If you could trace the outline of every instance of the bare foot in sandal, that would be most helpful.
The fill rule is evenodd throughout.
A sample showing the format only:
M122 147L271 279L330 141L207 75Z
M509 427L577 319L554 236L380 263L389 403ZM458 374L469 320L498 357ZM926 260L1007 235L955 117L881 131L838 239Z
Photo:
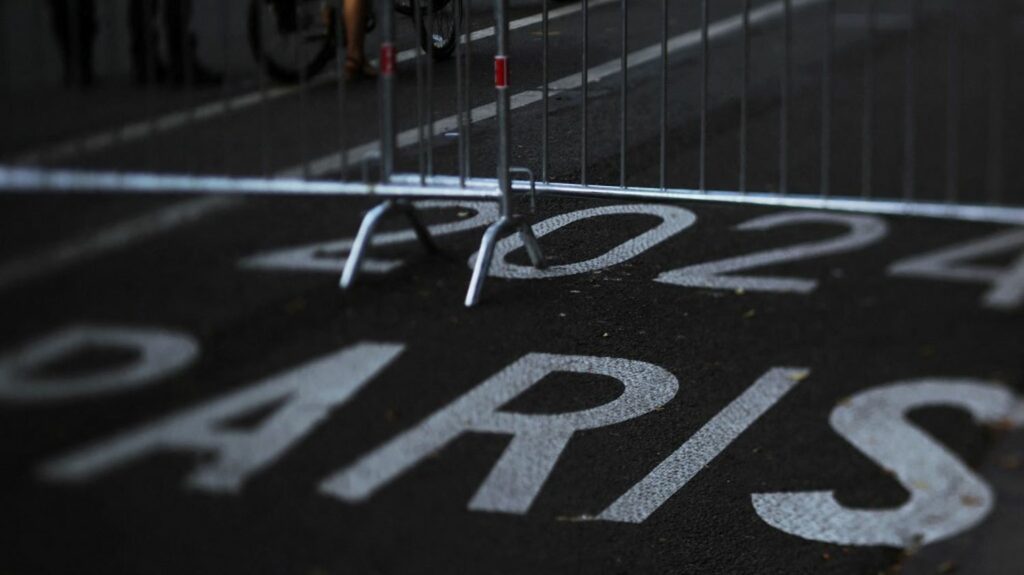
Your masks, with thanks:
M346 80L351 81L365 79L375 79L378 75L378 71L372 66L366 62L364 58L348 57L345 63L345 68Z
M364 51L365 30L367 18L366 4L365 0L344 0L343 6L347 40L346 45L347 57L345 63L345 76L348 81L377 78L378 71L367 63Z

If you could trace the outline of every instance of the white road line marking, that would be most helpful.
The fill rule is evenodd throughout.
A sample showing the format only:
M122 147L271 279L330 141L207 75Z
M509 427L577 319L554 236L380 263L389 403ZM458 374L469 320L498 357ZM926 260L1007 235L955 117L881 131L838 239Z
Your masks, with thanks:
M74 265L83 260L97 257L105 253L154 236L182 225L197 221L207 216L239 204L240 199L217 196L200 198L178 203L117 224L101 231L72 239L37 253L0 265L0 291Z
M148 387L189 367L200 356L199 342L188 333L153 327L93 324L76 324L64 327L0 355L0 402L24 405L56 403L126 392ZM131 350L134 357L126 363L121 362L95 370L70 374L46 374L45 367L91 346L116 348Z
M153 118L126 124L121 127L78 138L73 138L57 144L25 153L13 159L15 164L34 164L45 161L52 162L70 158L81 152L96 153L116 145L125 145L180 128L194 122L215 120L221 117L295 94L301 89L296 86L269 88L264 97L258 91L226 99L217 100L188 109L168 113ZM580 3L549 10L549 19L554 20L580 12ZM510 28L514 30L538 24L542 21L542 14L536 14L511 21ZM471 32L470 43L495 36L495 29L491 26ZM418 48L401 51L397 56L398 63L404 63L415 59ZM337 80L337 75L330 73L311 83L308 87L318 86ZM591 8L604 6L617 0L597 0L589 4Z
M597 517L602 520L635 523L641 523L684 487L801 381L810 375L810 369L798 367L776 367L763 374L756 382L717 414L656 467L644 478L616 500Z
M709 40L718 41L742 32L742 13L711 22L708 32ZM783 2L777 1L750 11L750 27L762 26L780 18L783 12ZM340 170L341 163L338 151L307 163L310 177L320 177ZM668 39L668 50L670 54L699 47L701 42L701 28L694 29ZM627 64L630 69L660 60L661 50L660 43L627 54ZM621 72L621 58L616 58L590 68L588 72L589 83L596 83ZM511 109L515 110L542 101L542 91L538 88L515 93L511 98ZM549 83L549 89L566 91L578 88L582 85L582 73L575 73ZM432 132L435 137L457 129L458 125L458 115L451 115L433 122ZM497 108L493 102L475 107L471 113L471 124L495 118ZM348 158L354 162L379 149L379 139L347 150ZM397 137L397 146L401 148L416 145L419 141L418 128L413 128L399 133ZM301 177L306 163L278 172L279 177ZM819 4L824 0L794 0L791 5L794 12Z
M903 381L861 391L837 405L830 413L829 422L834 432L901 485L908 494L903 503L895 507L850 507L839 501L833 490L817 488L812 491L786 491L751 494L751 501L758 516L769 525L781 531L807 540L843 546L886 546L900 548L918 547L955 536L973 528L992 511L996 497L991 486L957 455L906 417L913 410L930 407L952 408L965 412L979 425L997 425L1004 421L1014 401L1012 391L1002 385L975 379L924 378Z

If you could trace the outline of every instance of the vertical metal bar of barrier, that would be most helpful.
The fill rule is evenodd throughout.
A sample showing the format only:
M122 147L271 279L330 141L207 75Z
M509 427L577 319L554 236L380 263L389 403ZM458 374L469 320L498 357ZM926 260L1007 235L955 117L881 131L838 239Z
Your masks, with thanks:
M951 11L950 26L947 42L947 83L946 106L946 183L945 198L948 203L954 201L958 195L960 170L959 161L960 105L961 64L960 59L960 28L959 21L961 16L960 3L956 0L951 0L950 13Z
M828 197L831 193L832 113L833 79L833 64L835 44L835 27L836 9L835 0L825 0L825 42L823 59L822 82L820 153L821 168L820 177L820 194L824 197Z
M791 0L783 0L783 63L782 77L780 85L780 125L779 148L779 177L778 192L785 195L788 190L788 162L789 120L789 101L791 66L791 15L792 9Z
M31 21L32 42L27 59L31 64L31 70L45 70L43 58L44 48L43 41L46 33L44 20L46 16L42 3L34 1L29 9L29 17ZM24 86L27 87L35 88L36 79L32 77L26 77ZM11 3L6 3L5 6L10 7ZM49 121L48 117L43 121ZM14 44L13 38L11 43Z
M197 93L195 78L194 60L191 48L190 23L191 10L185 10L192 7L182 3L178 3L175 8L171 8L172 4L165 4L164 10L173 10L173 14L177 21L175 25L179 28L179 53L185 99L185 107L189 110L184 128L190 128L195 122L195 105ZM197 154L188 154L189 160L189 173L195 175Z
M861 148L861 194L864 199L873 196L873 162L874 150L873 141L875 109L875 37L877 14L877 0L867 0L867 9L865 27L865 46L863 66L863 94Z
M426 125L427 139L426 156L428 177L432 177L434 173L434 104L433 100L434 94L434 34L436 19L434 0L427 0L427 32L426 37L427 43L426 50L427 54L426 63L426 79L427 83L426 90L427 101L426 106L427 120Z
M659 105L660 109L660 143L659 166L659 185L661 189L666 189L667 183L667 103L668 81L668 5L667 0L662 0L662 31L660 48L661 64L661 88Z
M495 74L496 108L498 132L497 167L496 177L502 194L501 199L501 214L508 217L511 213L511 194L509 177L510 157L510 102L508 88L509 73L508 64L508 44L509 26L507 18L508 0L494 0L495 12L496 50L494 67Z
M908 28L905 70L904 110L903 173L903 195L905 200L911 200L915 197L916 185L916 156L916 109L915 105L916 95L916 48L918 28L919 8L919 0L909 0Z
M339 164L340 168L339 181L347 179L349 167L347 127L347 79L345 67L347 60L347 47L345 43L343 8L338 5L335 16L336 70L337 79L336 94L339 120L338 127Z
M260 135L260 171L263 178L269 177L269 125L268 102L266 70L266 39L264 35L265 7L260 7L256 12L256 20L258 40L260 48L257 60L257 76L259 95Z
M303 48L304 43L300 32L297 39L295 51L296 57L296 63L299 75L299 100L300 108L298 116L299 128L299 140L300 152L302 160L302 180L308 180L310 176L310 167L308 151L308 133L309 129L308 122L308 114L307 107L308 93L306 64L304 59Z
M66 65L70 67L68 71L68 78L75 87L81 90L84 86L84 79L81 73L83 56L77 48L81 45L80 0L66 0L65 4L67 20L64 25L68 26L66 41ZM79 159L82 154L82 142L76 138L74 146L74 158Z
M456 74L457 140L457 148L459 181L460 187L465 187L466 182L465 165L465 142L464 138L466 127L464 115L465 107L465 95L463 89L464 66L463 57L464 50L463 17L461 6L461 0L451 0L454 2L455 34L456 50L455 54Z
M1003 9L1004 4L999 3L990 15L992 32L989 36L988 43L989 108L986 174L987 201L995 206L1001 201L1004 187L1004 124L1007 65L1005 52L1007 44L1006 39L1007 25L1005 19L1007 15Z
M227 118L231 109L229 62L229 26L230 0L220 0L220 27L223 82L221 86L221 109L222 117ZM223 130L221 136L221 171L223 175L230 175L230 159L231 140L228 130Z
M32 70L45 70L43 57L44 49L43 40L46 36L45 22L46 14L41 2L31 2L28 10L31 21L31 45L26 58L30 63ZM46 160L46 153L26 159L28 164L43 164ZM37 81L36 77L27 76L22 88L35 89ZM44 114L41 122L46 129L54 119L48 114ZM12 4L8 3L4 5L10 7ZM78 148L76 143L75 147L76 153Z
M748 140L748 103L750 76L749 64L750 58L750 0L744 0L742 18L742 60L741 73L742 77L741 84L740 119L739 139L740 143L739 158L739 177L738 188L741 193L747 192Z
M81 87L85 80L82 74L83 64L83 54L77 49L82 45L80 13L80 0L65 0L65 7L67 19L66 25L68 26L65 51L69 68L69 78L74 85Z
M628 11L627 0L620 0L621 28L621 48L620 103L620 187L625 188L627 181L626 157L627 151L628 95Z
M542 96L541 157L541 173L543 182L549 182L548 167L549 160L548 155L549 123L549 20L549 0L542 0Z
M140 26L143 35L141 39L144 52L145 78L146 83L145 94L147 111L146 166L152 173L156 167L156 124L154 100L156 87L156 69L158 64L157 47L154 43L154 34L153 27L154 23L153 4L147 0L139 1L142 21Z
M464 88L464 98L466 109L466 131L464 136L466 153L464 172L467 179L472 178L472 127L473 123L472 114L473 106L471 88L472 68L471 64L472 42L472 27L471 17L472 0L461 0L461 4L464 14L465 45L464 50L465 65Z
M545 268L545 260L534 233L525 218L513 214L511 209L510 170L510 106L508 76L508 59L509 23L507 19L508 0L494 0L496 40L497 47L494 62L498 135L497 178L501 192L500 196L501 208L500 218L488 227L481 242L481 248L477 253L473 271L465 301L467 307L473 307L479 300L483 284L491 265L499 235L504 231L515 228L534 266L538 268Z
M394 171L394 161L396 138L394 118L395 108L394 96L395 84L395 61L394 26L392 0L377 0L377 19L380 37L380 54L379 63L380 69L378 80L380 135L381 181L389 182Z
M83 74L94 74L96 69L96 61L106 62L113 66L117 60L117 56L126 52L122 36L111 34L99 36L95 33L103 18L112 18L105 10L114 8L113 3L94 4L88 13L81 13L84 4L82 0L78 0L80 10L78 26L87 26L92 32L92 36L88 42L88 47L79 44L78 48L87 50L89 54L83 54L80 60L89 71ZM126 136L123 129L114 129L114 140L118 146L124 145ZM128 125L133 119L130 113L121 113L115 121L121 126ZM115 171L126 171L127 166L123 164L116 164ZM102 57L98 52L99 42L102 42L103 50ZM87 23L81 19L88 19Z
M417 45L415 49L416 99L417 125L417 146L418 168L420 184L424 186L426 179L426 149L427 141L425 137L426 129L424 118L424 102L425 96L424 87L423 51ZM418 34L422 34L423 26L423 14L420 8L420 0L410 0L413 13L414 27Z
M581 5L582 36L581 57L581 123L580 130L581 138L580 163L580 181L581 185L587 185L588 141L588 112L589 78L588 56L589 42L589 15L588 0L582 0Z
M707 146L708 102L708 76L709 44L708 27L709 23L708 0L702 0L701 9L701 76L700 99L700 115L699 188L702 193L706 192Z
M11 68L11 59L9 55L12 51L9 40L10 32L8 28L9 16L4 12L8 9L6 3L0 6L0 75L0 93L4 96L13 95L13 74Z

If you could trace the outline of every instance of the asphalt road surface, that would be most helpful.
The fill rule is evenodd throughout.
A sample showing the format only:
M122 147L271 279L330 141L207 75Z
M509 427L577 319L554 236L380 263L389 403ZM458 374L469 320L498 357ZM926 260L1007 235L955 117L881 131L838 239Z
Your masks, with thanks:
M1 573L871 573L1019 573L1024 511L1024 353L1024 229L1003 225L703 203L650 203L544 196L532 218L550 267L535 271L515 238L504 239L479 307L462 306L479 235L497 216L496 205L469 201L420 203L441 249L431 254L391 220L354 289L339 291L337 279L369 200L328 198L126 197L97 191L96 195L0 195L0 443L5 460L0 508L9 526L0 558ZM138 92L116 77L105 79L88 94L9 93L2 156L10 164L248 175L308 172L314 177L338 177L338 101L330 76L304 90L276 87L267 107L238 105L254 91L253 74L231 68L223 88ZM962 98L957 201L1011 203L1024 178L1018 162L1020 111L1006 106L1001 187L991 176L990 85L984 70L967 66ZM907 22L891 7L873 47L877 80L872 195L902 197ZM838 7L832 188L839 195L862 194L863 3ZM805 1L794 21L790 185L807 193L820 186L821 5ZM778 185L778 21L768 20L752 40L749 187L770 192ZM707 185L726 190L737 188L736 35L713 37ZM679 39L670 67L669 184L693 188L698 173L699 51ZM920 58L915 198L944 198L950 137L943 128L945 59ZM630 185L657 185L659 66L641 62L631 69L627 177ZM590 85L588 179L619 183L619 76L611 74ZM580 178L580 90L568 80L551 100L549 177L562 182ZM349 85L345 147L357 149L376 140L374 85ZM579 11L569 2L552 22L551 49L574 54L552 60L552 81L578 73ZM591 3L591 67L618 58L618 3ZM540 84L538 26L530 23L513 32L513 84L530 91ZM540 105L534 103L516 109L514 162L542 169ZM947 50L949 20L928 6L912 45L925 54ZM630 12L630 50L643 50L660 38L659 2ZM473 42L474 106L489 104L492 37ZM473 173L493 172L493 122L474 122ZM400 66L400 128L416 126L414 60ZM436 66L436 120L455 113L452 61ZM671 3L670 36L684 35L700 22L699 3ZM431 142L438 173L456 169L456 144L443 132ZM985 15L967 9L960 20L965 38L985 38ZM416 140L406 140L399 167L418 169ZM715 2L711 20L734 17L742 2ZM483 2L473 5L473 28L486 30L491 16ZM537 14L537 2L515 2L513 20ZM1002 24L1019 31L1020 5L1010 3ZM1004 92L1011 103L1024 75L1009 73ZM411 47L413 31L402 24L399 49ZM120 127L141 121L148 129L126 136ZM988 45L963 41L965 55ZM1015 32L1006 53L1023 48ZM154 113L179 120L148 123Z

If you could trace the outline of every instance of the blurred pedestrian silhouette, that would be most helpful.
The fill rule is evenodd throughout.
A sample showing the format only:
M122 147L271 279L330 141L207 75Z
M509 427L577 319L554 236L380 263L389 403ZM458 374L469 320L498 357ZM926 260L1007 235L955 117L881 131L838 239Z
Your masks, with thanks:
M351 80L363 78L377 78L377 70L368 64L364 50L364 43L368 13L368 8L365 0L344 0L343 9L346 32L346 54L345 71L347 79Z
M89 86L93 80L93 49L97 28L95 12L95 4L93 0L49 0L52 24L57 39L63 66L63 79L66 86Z
M131 51L134 79L141 84L168 80L174 84L207 85L219 84L223 77L203 65L197 57L197 43L195 35L189 26L192 19L192 0L129 0L129 27L131 31ZM162 61L159 48L160 40L156 17L160 11L161 3L167 62Z
M134 80L141 85L153 82L169 82L173 84L206 85L220 84L222 76L198 62L196 37L190 26L192 15L192 0L128 0L128 24L130 35L132 72ZM65 83L70 86L89 86L94 76L93 52L97 31L95 0L48 0L51 9L52 23L62 58ZM163 55L161 49L159 22L163 24L165 38Z

